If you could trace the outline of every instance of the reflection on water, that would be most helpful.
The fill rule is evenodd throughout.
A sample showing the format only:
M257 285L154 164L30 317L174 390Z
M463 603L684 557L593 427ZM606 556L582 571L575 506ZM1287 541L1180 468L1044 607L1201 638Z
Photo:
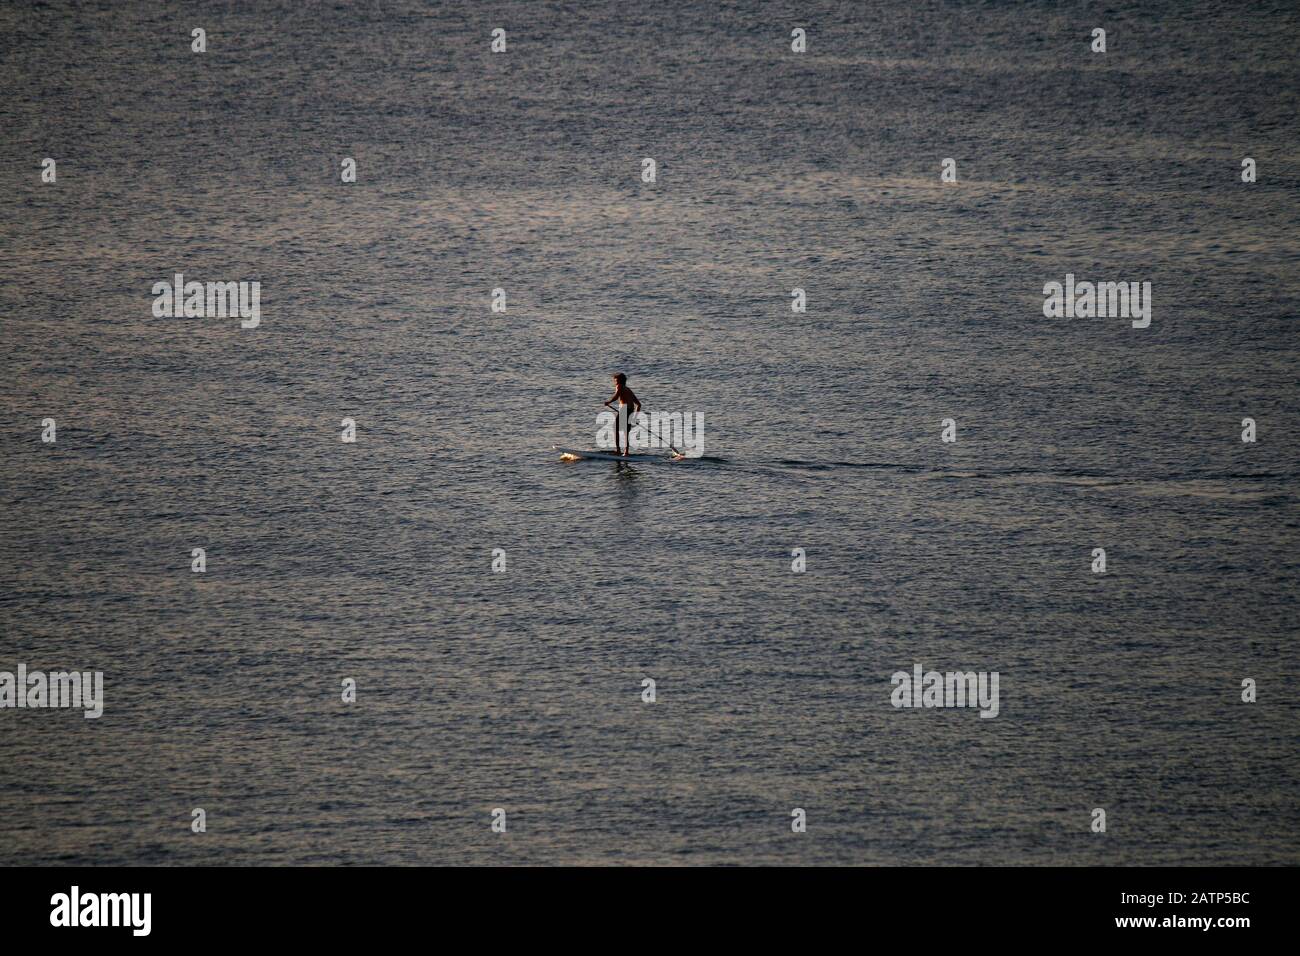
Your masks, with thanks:
M303 32L296 3L234 5L206 14L221 48L201 65L174 36L179 4L104 5L53 19L1 8L0 244L10 250L1 287L1 671L18 665L103 670L105 715L0 712L0 862L157 863L1292 863L1300 862L1296 713L1297 509L1294 439L1297 252L1293 10L1252 17L1203 3L1146 3L1141 18L1108 11L1125 41L1101 60L1051 5L803 4L810 53L788 54L774 11L746 3L690 12L675 4L496 5L502 22L528 23L527 40L495 60L467 31L467 6L396 2L375 10L324 4ZM707 411L705 460L670 463L558 462L550 446L580 447L618 369L650 410ZM890 673L914 666L1000 672L1000 716L892 709ZM1152 282L1153 324L1043 318L1041 288L1066 274ZM261 281L261 323L152 317L150 287L179 271L199 281ZM200 841L185 828L194 805L219 823ZM1239 182L1236 149L1259 158L1259 182ZM509 809L509 844L490 833L486 810ZM1087 831L1093 806L1113 809L1104 841ZM34 162L58 156L58 184L40 184ZM808 809L809 832L790 840L793 806ZM1241 678L1259 679L1260 704L1240 702ZM1238 440L1243 416L1260 423L1257 444ZM959 183L938 182L943 158L956 158ZM57 443L39 442L42 418L58 420ZM658 160L657 183L639 181L644 156ZM339 181L342 157L357 159L357 182ZM341 419L357 421L357 442L340 442ZM1090 572L1095 547L1107 549L1107 573Z

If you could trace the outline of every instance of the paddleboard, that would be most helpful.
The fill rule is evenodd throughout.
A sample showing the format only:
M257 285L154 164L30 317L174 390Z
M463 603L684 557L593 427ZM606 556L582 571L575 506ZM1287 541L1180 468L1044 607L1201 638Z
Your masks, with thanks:
M553 445L554 450L560 452L562 458L570 460L585 459L590 459L632 462L657 461L671 461L676 459L670 456L662 454L632 454L626 455L616 454L612 451L571 449Z

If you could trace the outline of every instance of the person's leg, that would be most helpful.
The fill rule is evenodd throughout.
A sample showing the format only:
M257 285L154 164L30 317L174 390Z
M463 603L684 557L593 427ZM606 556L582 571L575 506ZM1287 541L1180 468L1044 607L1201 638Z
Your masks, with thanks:
M615 450L616 454L622 454L620 443L620 433L624 420L625 410L625 406L619 405L617 409L614 433L615 441Z

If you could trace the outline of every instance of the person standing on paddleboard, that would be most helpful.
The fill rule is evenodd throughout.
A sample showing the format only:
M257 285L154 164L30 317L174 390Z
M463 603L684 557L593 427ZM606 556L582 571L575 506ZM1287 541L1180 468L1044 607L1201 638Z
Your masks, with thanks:
M628 455L630 451L630 433L632 416L640 412L641 404L632 391L626 384L626 375L620 372L612 376L615 386L615 394L603 404L609 408L616 400L619 405L615 433L615 448L616 454ZM621 453L619 447L619 430L624 430L625 436Z

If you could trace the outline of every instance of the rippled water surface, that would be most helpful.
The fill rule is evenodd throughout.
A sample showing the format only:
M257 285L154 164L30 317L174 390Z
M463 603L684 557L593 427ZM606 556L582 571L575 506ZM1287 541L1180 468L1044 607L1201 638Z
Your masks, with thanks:
M1293 5L1146 4L1142 13L1088 4L281 3L11 4L0 10L0 503L0 666L104 671L105 714L0 709L0 863L562 863L1087 864L1300 863L1297 590L1298 18ZM651 409L705 413L705 460L670 463L558 462L551 444L588 446L616 369ZM890 674L913 667L999 671L1001 713L891 708ZM151 286L178 271L195 280L260 280L262 323L153 317ZM1153 283L1153 321L1043 318L1042 286L1065 276ZM1108 53L1088 51L1093 27L1108 29ZM794 26L808 29L808 53L789 52ZM492 28L507 29L507 53L488 52ZM358 182L339 182L342 157L357 159ZM807 810L808 833L789 832L793 807ZM940 184L940 161L952 157L960 182ZM1107 809L1108 833L1088 831L1095 807ZM207 549L207 573L189 571L193 547ZM202 26L209 51L190 52L189 30ZM1240 182L1244 156L1257 160L1258 183ZM1108 573L1090 572L1094 547L1107 549ZM208 833L189 832L194 807L206 809ZM39 182L45 156L57 159L57 183ZM1240 702L1244 677L1258 681L1258 703ZM642 158L657 160L657 183L640 182ZM793 288L807 289L808 313L790 311ZM1240 441L1242 418L1258 422L1259 442ZM355 444L339 441L342 418L358 422ZM507 810L507 834L490 831L494 807ZM958 442L939 441L942 419L955 419Z

